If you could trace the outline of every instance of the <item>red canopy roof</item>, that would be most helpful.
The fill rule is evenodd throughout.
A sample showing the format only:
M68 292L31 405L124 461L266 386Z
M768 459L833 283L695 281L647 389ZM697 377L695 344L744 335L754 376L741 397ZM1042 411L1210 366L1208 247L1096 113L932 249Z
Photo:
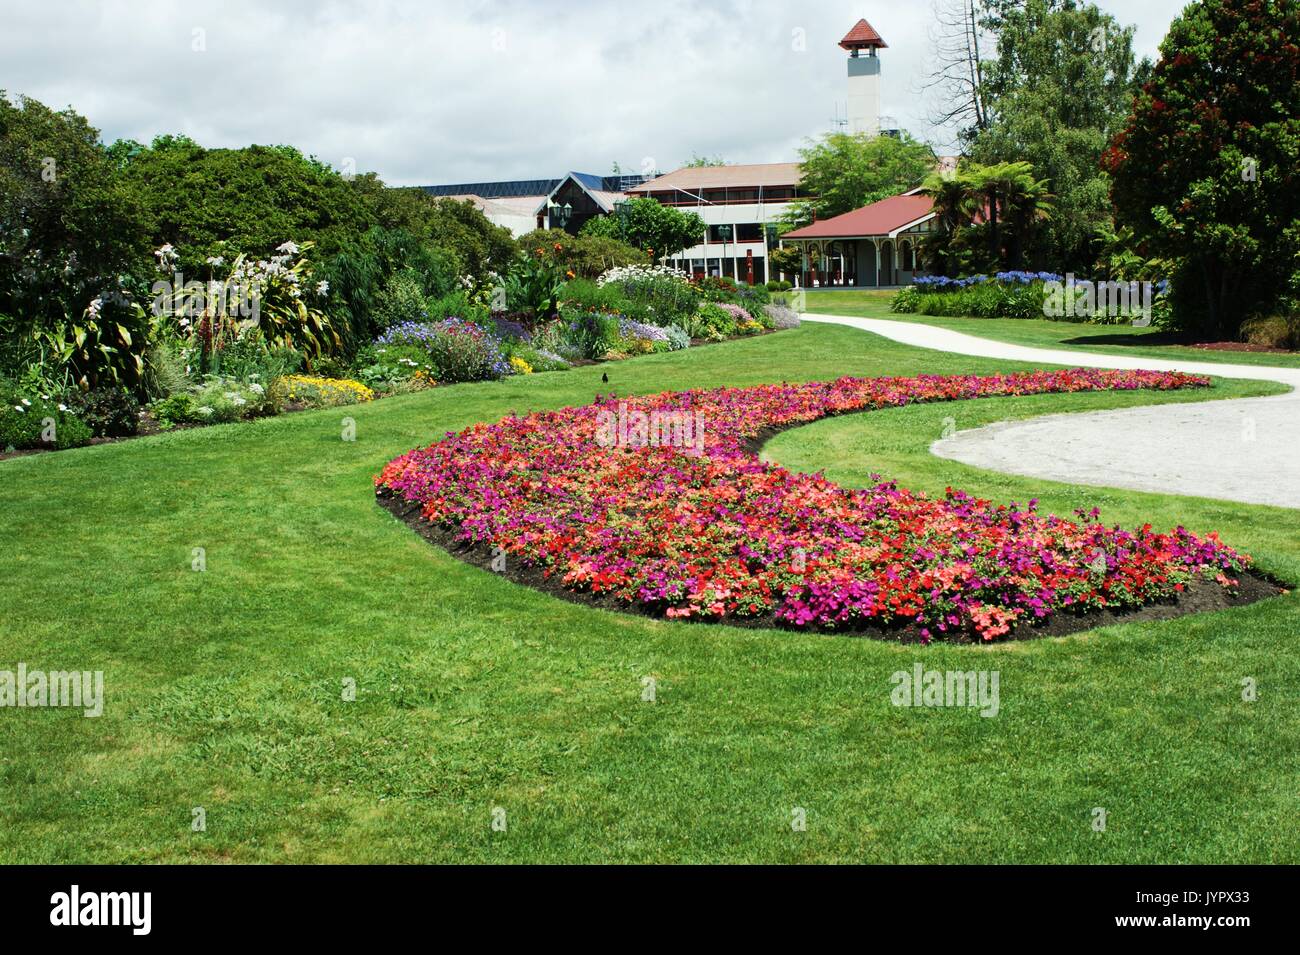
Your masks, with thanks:
M878 32L864 19L860 19L857 23L839 43L842 48L849 50L872 48L887 48L887 44L883 40Z
M933 211L933 202L930 196L906 194L891 197L838 216L813 223L807 226L784 234L784 239L852 238L870 236L886 236L908 225L924 218Z

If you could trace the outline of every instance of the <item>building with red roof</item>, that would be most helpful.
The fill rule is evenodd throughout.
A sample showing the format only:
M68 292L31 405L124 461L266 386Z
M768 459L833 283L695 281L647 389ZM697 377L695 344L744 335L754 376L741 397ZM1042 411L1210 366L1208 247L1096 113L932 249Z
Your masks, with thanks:
M804 253L803 283L806 287L832 285L855 287L887 287L908 284L917 276L926 274L919 260L918 246L934 228L936 215L931 198L915 191L890 197L841 215L815 222L782 235L782 243L800 248Z

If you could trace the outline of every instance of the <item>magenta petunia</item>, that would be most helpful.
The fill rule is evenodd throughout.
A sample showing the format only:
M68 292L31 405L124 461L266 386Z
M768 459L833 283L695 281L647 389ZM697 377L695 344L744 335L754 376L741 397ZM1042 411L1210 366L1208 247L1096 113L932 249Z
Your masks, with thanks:
M881 481L866 489L844 489L820 475L801 475L758 459L755 443L774 431L831 415L928 402L1065 392L1205 387L1209 379L1177 373L1076 369L1003 375L890 377L670 392L510 417L472 427L391 461L376 479L378 491L419 505L425 519L455 531L460 540L492 547L578 591L612 596L626 605L678 619L772 619L795 628L913 627L921 637L997 639L1022 622L1043 622L1062 609L1133 608L1168 599L1197 578L1229 586L1250 561L1211 534L1199 537L1180 527L1167 533L1102 526L1096 509L1077 512L1074 520L1039 513L1037 500L999 505L951 489L937 499Z

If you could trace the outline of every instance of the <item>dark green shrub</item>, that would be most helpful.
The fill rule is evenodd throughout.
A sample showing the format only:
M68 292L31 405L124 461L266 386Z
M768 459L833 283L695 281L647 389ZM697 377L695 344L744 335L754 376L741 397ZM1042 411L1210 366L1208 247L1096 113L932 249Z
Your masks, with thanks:
M413 270L405 270L395 273L384 283L375 313L375 327L379 332L405 322L417 322L428 320L428 302L418 275Z
M596 311L582 311L566 308L560 313L563 326L562 336L564 341L579 353L581 357L589 359L600 359L617 345L619 338L619 315Z
M77 416L88 425L95 436L106 437L123 437L138 434L140 405L136 398L121 388L108 385L103 385L79 395L74 399Z
M62 449L84 445L90 442L92 435L90 427L80 420L69 407L51 398L25 395L9 383L0 383L0 438L0 451L39 448L53 448Z

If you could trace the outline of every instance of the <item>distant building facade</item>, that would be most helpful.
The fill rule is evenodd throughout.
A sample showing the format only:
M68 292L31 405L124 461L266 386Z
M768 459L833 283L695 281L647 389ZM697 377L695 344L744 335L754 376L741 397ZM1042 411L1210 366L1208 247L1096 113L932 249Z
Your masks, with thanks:
M804 286L835 285L878 287L904 284L920 273L917 248L933 225L929 199L908 193L779 236L777 224L794 201L815 198L802 188L798 162L684 167L658 177L572 173L558 178L424 187L431 194L473 201L493 223L508 227L516 237L537 228L561 228L575 235L589 219L615 213L617 204L628 198L644 197L697 213L706 225L698 243L669 256L666 263L694 275L716 275L759 284L778 277L769 267L769 252L784 241L804 251L804 268L798 278ZM881 128L881 50L889 48L882 36L863 18L838 43L847 56L847 131L856 135L898 135L898 130ZM956 167L953 158L940 158L940 170Z
M921 245L937 225L931 197L912 191L785 233L783 243L800 249L803 253L802 285L808 288L824 286L868 287L889 287L910 284L914 278L925 274L919 253Z
M650 197L666 205L685 208L698 214L707 225L700 242L671 256L667 263L691 274L728 276L743 281L766 282L768 250L778 244L775 223L794 200L808 197L800 188L799 163L772 163L767 164L685 167L629 189L628 195Z
M508 228L516 238L537 228L562 228L574 235L590 217L612 213L614 203L623 199L627 189L645 181L649 177L638 175L617 175L603 176L569 171L564 177L553 178L453 184L420 187L433 196L473 202L492 223Z

